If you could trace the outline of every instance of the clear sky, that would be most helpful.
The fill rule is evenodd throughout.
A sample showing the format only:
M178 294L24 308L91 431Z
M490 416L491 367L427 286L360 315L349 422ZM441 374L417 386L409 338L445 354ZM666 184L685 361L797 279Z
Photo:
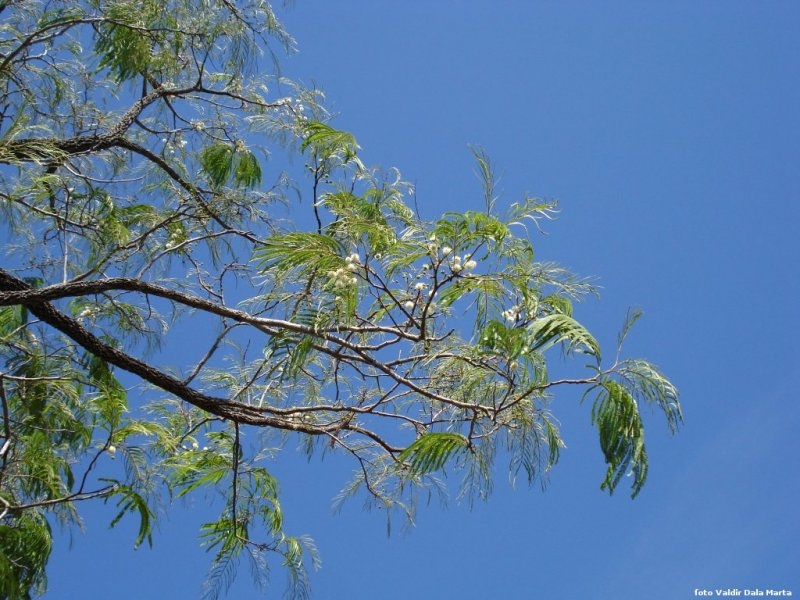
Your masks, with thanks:
M319 545L324 567L311 577L316 600L442 598L678 600L695 597L695 589L787 589L800 597L800 404L792 387L799 381L800 261L797 230L800 213L800 3L793 1L551 2L300 0L283 16L301 51L281 64L287 76L324 88L337 125L356 134L365 163L398 167L415 186L424 216L481 206L481 190L473 173L468 143L483 145L499 168L503 200L510 203L526 193L559 199L561 214L536 241L538 256L599 278L602 299L578 305L576 315L610 351L629 305L646 312L630 337L626 353L656 362L681 389L686 425L674 438L657 414L648 419L649 480L634 502L622 486L612 498L598 489L605 469L587 409L574 394L558 395L553 405L568 446L544 490L510 487L499 469L493 497L470 510L454 500L446 510L437 503L420 510L416 529L387 536L384 515L363 512L357 499L333 515L330 502L353 468L345 459L307 462L303 454L284 453L272 468L282 483L287 531L310 534ZM195 598L211 558L199 549L196 534L203 510L202 499L172 511L155 536L155 548L132 551L134 520L108 532L111 507L86 507L87 533L59 539L50 569L50 599L99 598ZM230 598L263 598L251 588L247 564L243 564ZM281 598L285 576L276 564L269 598Z

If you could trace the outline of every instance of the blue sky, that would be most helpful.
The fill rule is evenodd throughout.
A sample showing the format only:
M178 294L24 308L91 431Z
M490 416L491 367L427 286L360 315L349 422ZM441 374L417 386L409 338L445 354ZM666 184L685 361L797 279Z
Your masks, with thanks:
M273 467L282 484L287 530L315 537L324 565L312 578L315 599L496 598L597 598L670 600L695 597L695 588L788 589L800 596L800 521L795 510L800 489L800 407L793 389L800 376L799 332L800 256L797 249L800 191L800 4L793 2L535 2L298 0L283 16L301 51L282 62L286 75L324 88L337 125L356 134L365 163L398 167L416 186L420 208L425 216L482 206L467 144L483 145L497 166L504 201L510 203L526 193L559 199L561 214L535 242L539 257L597 277L603 297L577 306L576 314L610 351L629 305L646 312L628 340L627 355L646 357L660 366L681 389L686 425L674 438L655 413L649 420L650 477L635 502L621 489L611 498L599 490L604 468L586 406L573 393L559 395L552 404L568 445L545 490L512 489L499 469L494 496L470 509L453 501L446 510L435 503L419 512L416 529L387 537L384 515L363 512L357 499L333 515L330 503L353 467L343 459L307 462L301 454L285 453ZM195 540L204 507L201 498L163 521L153 549L132 550L133 534L123 526L108 532L110 509L86 507L87 533L60 539L51 563L49 598L196 598L209 561ZM244 563L230 597L256 598ZM283 593L283 574L275 564L271 599Z

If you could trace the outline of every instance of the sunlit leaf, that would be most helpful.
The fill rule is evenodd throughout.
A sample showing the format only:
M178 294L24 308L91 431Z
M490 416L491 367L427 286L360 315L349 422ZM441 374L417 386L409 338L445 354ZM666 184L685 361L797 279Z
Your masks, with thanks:
M338 130L323 122L310 120L303 123L304 135L304 140L301 147L304 151L308 149L315 153L323 160L327 160L334 156L340 156L344 163L349 162L355 158L359 148L353 135L347 132Z
M425 434L418 438L399 455L400 461L407 461L411 472L415 475L422 475L437 471L443 468L447 461L456 454L467 449L469 441L463 436L455 433L437 432L432 432Z
M306 232L298 232L273 236L265 240L262 246L255 252L254 257L259 268L263 271L275 270L282 273L296 268L304 273L311 272L327 271L343 267L345 261L341 257L343 250L340 243L334 238L328 235Z
M533 349L542 352L559 343L564 343L566 348L567 352L581 351L596 357L599 363L600 357L600 348L594 337L579 323L572 318L564 314L552 314L535 320L528 328Z

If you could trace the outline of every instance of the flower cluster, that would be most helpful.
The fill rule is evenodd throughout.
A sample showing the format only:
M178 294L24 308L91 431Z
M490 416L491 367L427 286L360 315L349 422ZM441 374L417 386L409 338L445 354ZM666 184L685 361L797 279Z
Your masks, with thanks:
M95 306L85 306L76 316L77 319L86 319L93 320L99 315L100 311L99 307Z
M184 242L186 237L185 233L180 227L171 232L169 237L165 243L165 250L171 250L177 247Z
M186 451L200 451L199 443L195 440L192 440L190 446L183 445L182 448ZM209 450L208 446L203 446L201 451L205 452Z
M164 150L165 154L170 156L174 156L177 151L185 147L187 143L187 141L183 139L177 138L173 140L169 138L163 138L161 142L165 144Z
M361 259L358 253L351 253L345 260L345 269L351 272L355 272L359 270L361 266Z
M448 246L443 246L441 250L443 257L447 257L451 256L450 261L450 267L453 273L458 274L463 272L468 273L475 269L477 266L477 261L473 260L470 255L465 255L463 258L459 255L453 254L454 250ZM435 253L438 248L435 243L429 244L429 249Z
M304 121L306 118L303 114L305 110L305 106L302 99L300 98L285 97L278 100L273 104L278 108L278 116L283 120L292 121L290 120Z
M508 309L502 312L501 315L505 320L511 323L515 323L519 318L521 314L521 308L515 305Z
M352 274L361 268L360 256L356 253L351 253L345 260L345 266L329 272L328 275L330 277L332 286L336 289L341 289L356 285L358 281L357 277Z
M435 289L428 289L426 294L422 293L428 288L428 284L422 282L418 282L413 286L414 294L403 302L403 306L408 312L412 312L418 305L422 308L429 314L436 309L436 305L432 300L435 294Z
M465 256L466 260L462 261L462 257L458 255L454 255L452 259L451 268L452 272L457 274L462 272L467 273L471 271L476 268L477 262L469 256Z

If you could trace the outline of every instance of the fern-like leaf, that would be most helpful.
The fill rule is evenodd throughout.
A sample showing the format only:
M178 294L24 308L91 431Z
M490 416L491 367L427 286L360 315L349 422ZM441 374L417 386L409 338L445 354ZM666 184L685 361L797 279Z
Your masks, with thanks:
M422 475L440 470L453 455L468 448L468 440L460 434L443 432L431 432L423 435L417 439L399 455L400 460L407 463L413 475Z
M255 259L262 272L266 273L274 270L281 274L298 268L303 273L333 270L344 265L344 261L341 257L342 249L340 243L329 235L313 233L297 232L270 237L255 254Z
M130 512L139 514L139 528L136 540L134 546L138 547L146 540L152 548L152 521L155 516L144 497L131 487L126 485L121 484L115 480L101 478L101 481L105 481L113 484L116 488L112 494L106 498L108 499L115 496L120 498L117 505L120 509L119 513L113 518L110 525L113 529L125 514Z
M356 156L359 147L353 135L347 132L338 130L325 123L317 121L307 121L304 125L304 141L301 147L303 151L310 149L322 160L327 160L338 155L345 164L352 161Z
M600 444L608 468L600 489L613 493L624 474L633 475L633 480L631 497L635 497L641 490L647 477L648 461L644 441L644 428L636 401L628 390L616 381L604 379L595 388L598 392L591 411L592 422L598 429Z
M567 352L582 351L595 357L600 362L600 350L598 342L581 324L571 317L564 314L556 313L538 319L531 324L528 329L531 339L532 349L542 352L561 342L565 343Z

